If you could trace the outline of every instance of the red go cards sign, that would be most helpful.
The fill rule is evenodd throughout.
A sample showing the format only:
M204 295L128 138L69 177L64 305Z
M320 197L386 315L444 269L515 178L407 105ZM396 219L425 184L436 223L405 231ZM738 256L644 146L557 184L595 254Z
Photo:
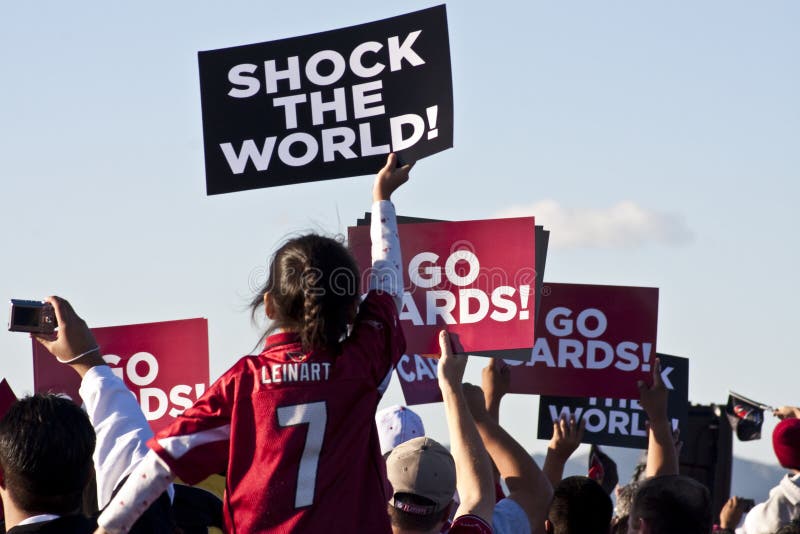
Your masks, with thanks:
M166 426L203 394L209 382L208 328L206 319L183 320L92 329L105 360L139 400L143 412L155 433ZM78 391L80 381L78 375L66 365L60 363L39 343L33 340L34 376L35 391L53 391L65 393L80 403Z
M407 354L439 354L438 333L443 328L450 332L455 351L462 353L485 354L516 349L530 349L534 338L535 242L535 225L532 217L493 220L404 224L399 226L405 286L400 316L407 343ZM369 227L363 226L349 228L350 246L364 274L371 265Z
M655 358L658 306L658 290L654 288L546 283L542 287L535 344L526 361L505 360L511 367L511 392L573 397L638 398L637 380L651 381L652 365ZM436 361L415 355L402 357L397 366L397 372L408 405L442 401L436 375ZM665 367L661 372L667 381L670 369Z
M546 283L543 287L536 342L528 362L507 361L515 366L511 372L511 393L533 393L545 395L619 398L638 398L639 394L636 384L639 379L651 382L652 365L655 359L658 309L658 288Z

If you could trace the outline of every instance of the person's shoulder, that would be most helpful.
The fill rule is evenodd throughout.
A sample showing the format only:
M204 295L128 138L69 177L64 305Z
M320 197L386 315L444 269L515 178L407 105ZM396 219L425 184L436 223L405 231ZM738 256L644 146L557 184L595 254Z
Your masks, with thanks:
M527 514L520 504L512 498L504 498L496 503L493 513L493 528L496 533L517 532L531 532L532 528Z
M7 531L7 534L27 534L31 533L44 534L92 534L96 528L97 525L95 521L80 515L70 515L46 521L16 526Z
M255 380L262 365L259 361L259 355L247 355L240 358L230 367L218 377L207 387L202 395L193 406L186 410L191 414L191 410L200 406L204 406L210 398L232 398L237 390L241 389L243 385L246 390L249 383ZM158 436L163 436L166 429L162 429Z
M264 357L264 351L260 354L249 354L241 357L229 368L220 376L220 379L229 380L239 377L244 371L260 367Z
M499 514L510 517L523 517L527 520L527 514L520 504L512 498L506 497L496 502L494 510L495 515Z
M399 314L396 302L390 294L384 291L372 289L368 292L365 298L361 302L353 325L354 331L364 330L375 331L395 330L399 329Z
M376 307L386 311L396 313L396 304L394 299L390 293L377 289L372 289L367 294L361 303L360 310L365 308Z
M782 478L778 486L783 495L792 505L796 506L800 505L800 477L787 474L787 475Z
M766 501L756 504L744 517L743 532L773 532L781 526L784 520L800 503L793 495L800 493L800 488L794 485L789 477L783 477L778 486L772 488Z

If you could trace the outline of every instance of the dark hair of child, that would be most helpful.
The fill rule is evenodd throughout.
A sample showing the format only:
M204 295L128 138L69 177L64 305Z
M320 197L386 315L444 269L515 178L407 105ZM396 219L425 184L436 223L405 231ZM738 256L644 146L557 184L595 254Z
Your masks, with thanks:
M276 251L272 259L266 283L253 299L250 306L254 318L260 307L264 305L264 295L269 294L271 325L264 336L280 329L299 333L303 350L326 349L338 354L340 350L340 344L354 318L360 298L358 268L353 256L341 242L335 239L315 234L307 234L288 241Z

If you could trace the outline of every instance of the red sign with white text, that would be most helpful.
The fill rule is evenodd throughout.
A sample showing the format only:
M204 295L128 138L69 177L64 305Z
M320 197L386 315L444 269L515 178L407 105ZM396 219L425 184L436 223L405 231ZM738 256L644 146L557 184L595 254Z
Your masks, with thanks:
M408 354L439 354L438 332L445 327L449 332L456 352L487 355L494 351L530 349L534 340L535 266L535 220L531 217L477 221L420 223L399 225L405 288L400 318L406 338ZM363 273L362 280L366 281L371 264L369 226L349 227L349 244Z
M505 360L511 367L511 392L561 396L620 398L638 398L637 380L651 381L651 366L655 358L658 306L658 289L652 288L571 284L544 283L542 291L535 346L527 362ZM413 355L403 356L396 368L407 405L442 402L436 375L436 360Z
M188 319L174 321L99 328L92 329L104 359L123 380L139 401L145 416L154 432L166 426L203 394L209 382L208 328L206 319ZM78 391L80 383L77 373L68 366L57 361L40 343L33 341L34 376L34 387L37 392L46 391L63 392L80 403Z
M438 359L421 356L417 354L411 355L406 354L401 357L395 369L402 389L406 405L413 405L442 402L442 397L437 378L437 371Z
M536 342L529 361L525 362L511 361L511 392L561 396L603 397L612 398L638 398L639 394L636 384L639 379L651 382L652 365L656 356L656 345L658 310L658 288L550 283L543 285Z

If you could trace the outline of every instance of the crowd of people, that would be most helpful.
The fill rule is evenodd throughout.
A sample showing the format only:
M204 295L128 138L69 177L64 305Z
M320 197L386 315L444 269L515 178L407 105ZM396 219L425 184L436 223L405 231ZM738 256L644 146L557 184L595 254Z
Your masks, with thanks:
M565 418L554 423L554 434L541 467L499 423L501 400L509 388L508 369L492 359L483 371L481 386L462 383L468 356L453 353L448 333L441 331L438 375L449 436L449 450L426 435L420 418L410 409L398 405L375 414L378 403L406 346L397 315L403 286L399 240L391 194L408 179L411 165L398 166L392 154L373 185L372 266L367 297L360 299L358 268L344 245L337 240L312 234L290 240L274 254L268 280L253 302L254 313L264 313L271 321L261 354L243 357L167 428L154 437L133 395L104 362L91 331L66 300L50 297L59 326L55 334L36 337L56 358L80 374L83 409L59 395L37 394L18 401L0 422L0 487L7 533L185 533L221 531L232 533L343 532L414 534L424 533L673 534L707 534L715 530L747 534L800 533L800 409L785 407L775 411L782 420L772 435L776 456L789 473L770 494L769 499L746 512L744 501L735 497L713 518L709 489L679 472L678 449L667 412L667 391L656 359L650 384L639 382L640 403L649 421L647 459L638 480L617 489L587 476L563 477L565 464L582 440L583 422ZM218 495L188 486L213 487L216 478Z

